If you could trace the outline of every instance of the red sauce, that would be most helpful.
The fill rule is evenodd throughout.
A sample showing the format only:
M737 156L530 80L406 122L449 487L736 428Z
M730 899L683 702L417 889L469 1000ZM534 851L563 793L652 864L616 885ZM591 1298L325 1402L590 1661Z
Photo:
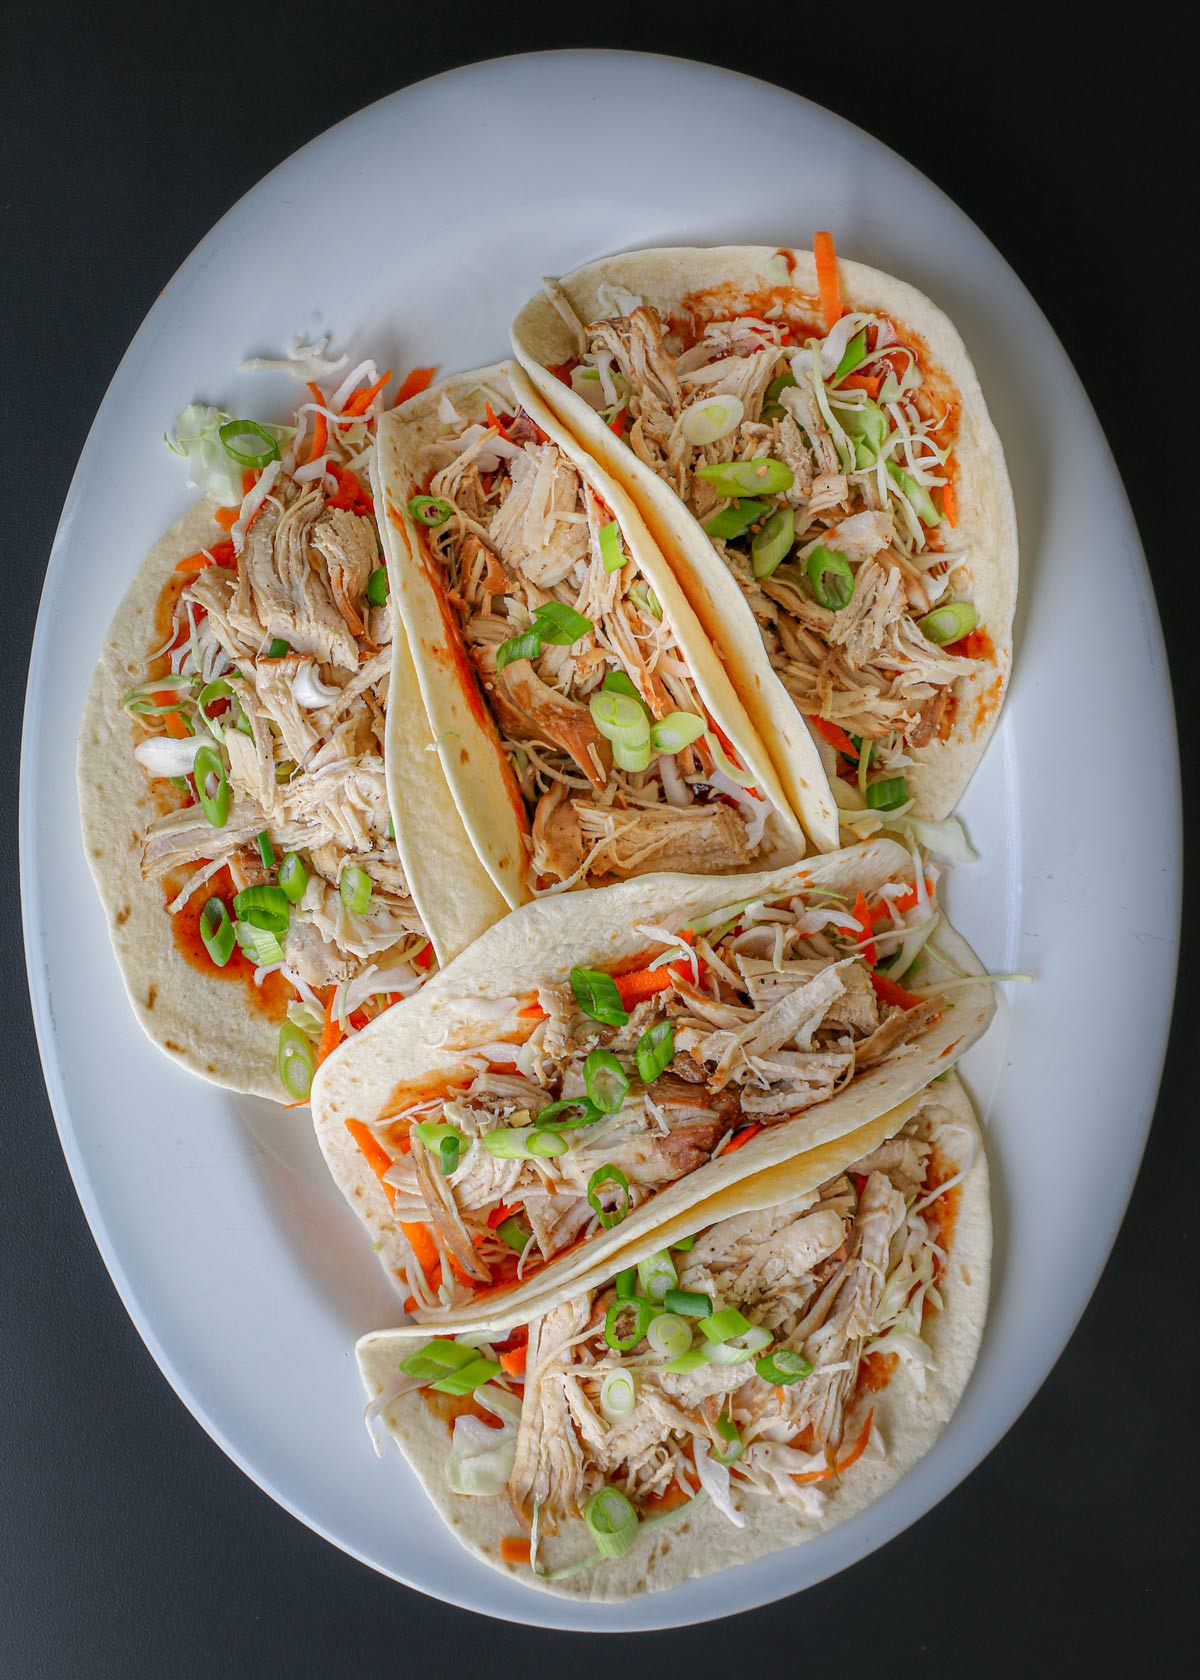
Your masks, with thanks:
M898 1364L898 1356L894 1353L872 1353L865 1356L860 1362L855 1384L855 1400L865 1393L875 1394L883 1391L887 1386Z
M213 896L223 899L232 919L233 884L228 870L223 868L189 899L178 913L169 918L177 950L189 964L209 977L242 984L248 1006L273 1021L281 1023L286 1017L287 1006L293 995L291 987L278 972L266 976L261 987L254 984L254 965L236 945L228 963L218 968L209 955L200 931L200 917L205 903ZM165 901L169 903L183 883L178 877L164 882Z
M794 285L784 284L747 290L728 282L686 295L670 318L671 331L689 348L696 343L709 323L750 315L786 324L797 341L802 342L809 337L824 338L819 298L802 292Z
M928 1223L933 1227L938 1245L948 1253L953 1240L954 1230L961 1201L961 1183L929 1205L924 1215ZM959 1167L943 1155L936 1145L931 1152L926 1178L926 1193L952 1177L959 1171Z
M948 646L946 651L955 656L985 661L994 664L996 659L996 648L990 635L983 627L977 627L968 634Z
M460 1396L442 1393L429 1387L421 1391L422 1397L429 1408L435 1415L450 1425L460 1416L469 1415L495 1428L499 1422L494 1414L486 1410L475 1400L473 1395Z
M381 1112L380 1121L402 1116L404 1126L391 1128L391 1133L407 1142L407 1110L420 1103L439 1098L447 1099L460 1094L471 1082L472 1075L464 1075L460 1068L434 1069L421 1079L401 1082L394 1087L390 1099Z

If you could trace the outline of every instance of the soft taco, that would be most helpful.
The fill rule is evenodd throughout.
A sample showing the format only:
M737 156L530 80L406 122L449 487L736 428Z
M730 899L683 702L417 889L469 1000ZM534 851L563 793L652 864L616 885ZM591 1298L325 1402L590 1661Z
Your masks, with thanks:
M149 1037L181 1063L223 1085L283 1101L306 1098L318 1057L426 978L506 910L503 901L480 872L439 765L412 681L397 678L410 661L402 625L393 620L366 474L385 385L370 362L341 377L342 365L307 351L291 358L293 370L313 382L292 426L261 424L193 406L177 422L179 443L205 496L148 552L112 622L86 703L80 739L79 787L85 846L130 999ZM440 903L433 942L423 912L432 873L453 872L457 890L450 908ZM436 859L412 837L412 809L438 835Z
M679 576L773 756L785 788L803 814L813 798L812 758L820 752L846 825L861 836L882 824L945 819L964 790L996 722L1009 673L1017 572L1017 525L1002 450L961 337L940 309L912 286L858 263L836 263L829 235L817 235L815 253L755 247L645 250L597 261L558 281L523 309L512 327L515 351L546 400L630 494Z
M974 955L937 909L937 869L918 870L915 854L884 838L774 872L742 877L657 876L535 902L508 916L416 995L367 1028L319 1069L311 1094L318 1137L336 1181L368 1229L382 1264L415 1318L444 1325L515 1320L524 1299L559 1287L713 1193L847 1133L910 1096L953 1063L983 1031L994 1009Z
M560 1594L613 1601L663 1589L813 1538L862 1510L898 1481L931 1446L962 1394L978 1352L988 1301L991 1237L986 1160L972 1107L952 1073L899 1110L716 1198L620 1254L609 1271L530 1302L526 1319L507 1335L478 1326L450 1340L411 1330L374 1333L357 1344L371 1425L381 1417L456 1539L482 1560L524 1582Z
M763 746L677 582L632 504L552 415L513 362L449 378L382 418L374 476L394 596L412 653L403 681L416 680L449 784L487 875L510 906L540 895L667 870L727 875L793 861L806 851L805 838ZM461 882L449 868L442 875L447 913L451 915Z

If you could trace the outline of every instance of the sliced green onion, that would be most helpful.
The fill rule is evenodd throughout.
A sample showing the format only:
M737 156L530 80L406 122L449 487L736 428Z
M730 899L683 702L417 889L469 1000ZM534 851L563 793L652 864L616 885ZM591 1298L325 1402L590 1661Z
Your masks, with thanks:
M695 1233L675 1241L671 1246L676 1252L690 1252L694 1246L696 1238Z
M460 1129L448 1123L430 1122L413 1122L410 1130L430 1152L439 1152L444 1141L454 1141L460 1148L465 1142L465 1136Z
M612 1052L602 1049L593 1049L584 1062L583 1075L590 1101L602 1114L619 1113L629 1089L629 1080L621 1063Z
M418 495L411 498L408 503L408 511L415 520L429 527L438 526L450 518L454 510L450 502L426 495Z
M299 1102L308 1100L317 1063L314 1046L306 1034L290 1021L284 1021L280 1028L277 1060L280 1079L291 1097Z
M675 711L652 725L650 735L652 747L657 751L671 755L681 752L705 733L706 724L703 718L691 712Z
M231 698L234 692L228 683L221 679L216 679L203 687L197 697L196 702L201 719L216 739L221 741L224 732L222 723L210 716L207 708L217 700Z
M617 1298L621 1300L632 1299L636 1293L637 1277L636 1268L632 1267L618 1273L614 1285Z
M764 1381L781 1386L790 1385L803 1380L812 1373L813 1365L802 1355L789 1349L779 1349L755 1361L755 1371Z
M619 741L612 742L613 760L616 767L630 773L641 773L649 768L653 754L649 739L643 745L631 746Z
M771 503L752 499L743 499L736 505L732 505L722 510L705 523L704 530L711 537L728 540L739 537L756 521L769 511Z
M264 829L257 835L257 844L264 867L272 868L276 862L274 849L268 831Z
M705 1351L709 1363L725 1366L732 1366L746 1362L754 1358L771 1345L772 1334L761 1326L751 1326L745 1333L722 1342L708 1344Z
M457 1137L447 1137L442 1140L439 1149L440 1166L443 1176L448 1177L457 1169L463 1142Z
M233 911L238 920L278 934L287 930L290 916L290 906L287 896L279 886L262 885L247 888L236 894L233 901Z
M299 856L294 852L289 852L285 856L280 866L278 879L280 887L290 902L297 903L303 898L308 882L308 873Z
M626 559L622 544L617 520L612 520L601 528L599 534L599 545L601 558L604 569L607 573L613 573L621 569Z
M660 1367L663 1371L674 1374L688 1374L706 1365L708 1361L704 1350L699 1348L692 1348Z
M242 951L259 967L270 967L282 961L283 951L277 933L270 929L260 927L251 922L237 921L234 925L235 936Z
M751 1327L750 1323L738 1309L730 1307L702 1319L698 1327L707 1340L714 1343L720 1343L732 1337L745 1334Z
M291 651L289 643L281 637L274 637L268 648L267 657L274 660L283 658Z
M477 1350L459 1344L454 1340L434 1339L399 1362L400 1371L421 1381L427 1381L445 1376L448 1372L464 1368L477 1358Z
M674 1055L674 1041L672 1024L667 1021L659 1021L644 1032L638 1042L635 1053L638 1072L643 1083L649 1085L666 1069Z
M664 1298L664 1306L668 1312L699 1319L709 1319L713 1311L713 1300L708 1294L678 1289L668 1290Z
M534 627L544 643L567 646L572 645L594 629L592 621L564 603L557 601L549 601L535 608L533 612Z
M768 456L738 462L713 464L700 467L696 476L711 484L723 495L734 497L779 494L792 487L794 483L794 472L784 463Z
M372 571L368 579L366 590L366 597L369 604L377 607L385 604L388 598L389 590L389 581L386 566L379 566Z
M878 781L868 785L865 791L867 807L872 810L887 811L895 810L907 803L908 795L905 776L901 775Z
M638 1528L638 1516L630 1500L616 1488L604 1487L590 1497L582 1507L582 1515L598 1552L605 1558L616 1558L625 1554L636 1541Z
M791 507L785 507L778 510L765 521L760 531L753 536L751 544L751 556L754 575L760 578L769 577L790 552L794 539L794 516Z
M239 464L248 468L261 468L281 458L277 440L257 421L233 419L219 426L218 435L226 453ZM255 451L236 447L238 439L255 439L262 445Z
M475 1355L470 1362L456 1369L430 1385L434 1390L454 1396L465 1396L503 1373L499 1362Z
M481 1135L480 1141L487 1152L500 1159L524 1160L530 1158L529 1140L535 1130L531 1127L514 1128L500 1127Z
M497 672L503 671L507 665L519 660L533 659L539 656L542 650L542 638L536 629L531 629L514 638L510 638L497 648Z
M864 328L849 341L833 376L833 383L838 384L861 364L867 352L866 329Z
M566 1099L560 1099L545 1106L533 1117L534 1126L539 1129L566 1130L594 1123L601 1115L591 1102L582 1097ZM581 1110L579 1116L569 1119L558 1118L563 1112L574 1109Z
M604 1024L618 1026L626 1025L630 1017L622 1005L619 991L611 975L600 971L578 967L570 969L570 983L576 1004L584 1014Z
M628 597L643 617L661 621L663 616L661 605L654 591L640 579L636 579L628 588Z
M652 1319L654 1310L651 1301L636 1295L632 1298L619 1298L613 1301L606 1314L604 1336L607 1346L619 1352L630 1352L645 1335ZM632 1328L624 1337L620 1333L620 1325L626 1314L632 1314Z
M594 1171L588 1180L587 1195L588 1203L598 1218L602 1228L610 1229L621 1223L628 1213L630 1197L628 1180L620 1168L611 1163L606 1163ZM616 1185L622 1199L618 1206L610 1210L605 1209L599 1199L599 1191L608 1184Z
M933 502L928 490L909 471L890 460L886 463L889 474L909 501L920 520L927 526L935 527L941 523L942 516Z
M230 800L230 788L224 763L217 751L206 743L197 750L193 763L193 773L196 790L205 818L213 828L222 828L228 819ZM210 792L208 787L209 779L214 777L217 783L215 791Z
M657 1315L651 1322L647 1331L647 1339L652 1350L661 1357L669 1359L677 1358L692 1346L693 1337L691 1328L683 1317L670 1311L666 1311Z
M929 640L939 645L953 643L970 634L978 625L978 612L972 603L963 601L952 601L938 606L917 621L918 627Z
M219 967L224 967L228 962L236 943L233 925L226 906L220 898L214 896L208 899L200 913L199 926L202 939L211 960Z
M854 576L849 564L842 554L818 545L809 556L807 563L807 573L818 603L831 611L839 611L847 605L854 593Z
M712 1456L719 1463L726 1465L732 1464L741 1456L743 1449L743 1440L737 1427L731 1418L721 1415L715 1422L716 1432L724 1444L721 1448L711 1448Z
M343 902L350 911L361 915L368 909L372 895L372 881L368 873L358 865L350 865L343 868L339 880L339 891Z
M639 699L606 687L591 695L589 702L590 715L600 733L609 741L636 748L649 744L651 737L651 725L646 709Z
M640 1281L647 1297L656 1304L662 1303L668 1290L678 1287L678 1274L668 1250L659 1250L637 1263L637 1269Z
M569 1144L559 1131L552 1129L540 1130L532 1127L527 1142L528 1153L533 1158L548 1158L562 1155L568 1151Z
M634 1381L630 1373L624 1370L612 1370L605 1377L600 1390L600 1407L603 1414L610 1422L618 1422L631 1415L636 1403L636 1391Z
M519 1253L523 1252L533 1232L525 1220L517 1216L513 1215L503 1221L496 1229L497 1236L509 1247Z
M778 404L783 390L797 385L795 374L788 370L774 378L767 387L764 401L768 404Z
M700 400L690 405L684 412L682 418L682 430L689 443L700 447L718 441L736 429L744 416L744 405L738 397L728 394Z
M639 691L631 678L623 671L611 671L605 675L601 687L603 692L620 694L638 703L649 717L649 711Z

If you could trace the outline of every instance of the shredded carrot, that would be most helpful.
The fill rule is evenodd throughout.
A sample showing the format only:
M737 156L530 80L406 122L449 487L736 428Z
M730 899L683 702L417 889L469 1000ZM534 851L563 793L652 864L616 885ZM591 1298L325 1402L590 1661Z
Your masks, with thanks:
M334 1004L338 988L333 987L326 1008L324 1028L319 1042L317 1056L318 1065L325 1060L337 1047L345 1035L344 1031L334 1013Z
M548 1019L548 1012L536 1001L519 1008L517 1012L518 1017L539 1020Z
M613 418L609 423L609 428L619 438L623 438L627 415L627 411L623 406L615 414Z
M486 1223L490 1229L495 1229L520 1208L520 1204L507 1205L501 1202L488 1213Z
M435 1273L440 1274L440 1265L437 1247L430 1232L430 1228L424 1223L400 1221L400 1227L427 1279L432 1281ZM384 1188L390 1191L392 1187L385 1184Z
M431 965L433 958L433 947L431 942L427 941L426 943L413 959L414 965L423 970L427 970Z
M393 369L388 369L374 384L355 392L346 402L341 412L345 417L352 418L362 415L391 378ZM349 420L343 420L342 424L343 430Z
M240 507L219 507L214 514L214 520L223 530L230 531L240 516Z
M719 1153L723 1156L738 1150L764 1129L763 1123L755 1122L734 1134Z
M242 493L244 498L249 494L257 482L259 475L258 469L246 468L242 476Z
M873 936L873 919L864 893L860 888L851 914L863 932L858 942L859 951L872 969L877 961L877 952Z
M865 1450L868 1443L873 1416L874 1407L868 1413L865 1422L855 1443L848 1455L834 1466L813 1473L794 1475L791 1479L798 1484L810 1483L823 1480L841 1474L855 1463Z
M188 738L190 733L180 714L176 710L163 714L163 723L169 736L178 739ZM155 702L159 704L170 704L176 696L168 692L154 694Z
M315 417L314 436L307 458L307 462L312 462L325 453L328 439L328 428L325 413L318 413ZM315 383L308 382L308 388L322 408L327 406L324 394Z
M400 384L393 407L397 407L427 389L433 378L437 367L430 366L413 369Z
M877 398L882 382L880 377L875 375L868 375L855 372L844 377L840 384L844 388L853 388L865 390L872 400Z
M525 1373L527 1358L527 1345L499 1354L499 1361L503 1370L510 1376L519 1376Z
M395 1203L396 1188L385 1181L384 1175L392 1165L392 1160L367 1126L357 1119L347 1119L345 1125L372 1170L380 1181L390 1203Z
M670 987L672 979L668 966L657 969L636 970L626 974L612 976L624 1009L629 1010L638 1002Z
M197 574L210 565L231 566L236 565L232 541L222 541L184 558L175 567L176 572L192 575Z
M664 1514L674 1510L689 1502L695 1493L685 1491L677 1481L672 1481L661 1493L652 1495L642 1501L643 1514Z
M501 1560L506 1563L531 1565L531 1542L528 1537L514 1536L505 1536L501 1538L499 1548Z
M833 236L827 231L817 231L814 236L814 254L819 292L826 331L831 330L843 313Z
M496 429L501 437L507 440L508 435L504 423L494 412L491 407L490 402L485 399L485 415L488 426Z
M872 926L878 926L881 921L892 919L894 910L895 914L902 914L915 907L920 900L915 884L893 900L884 899L871 911ZM924 886L927 894L933 895L935 885L929 878L925 878Z
M878 998L885 1004L894 1004L905 1010L915 1007L926 1000L916 994L910 992L898 983L883 975L872 971L870 979Z
M809 715L808 720L819 734L840 753L852 761L857 762L859 753L849 735L839 727L816 715Z

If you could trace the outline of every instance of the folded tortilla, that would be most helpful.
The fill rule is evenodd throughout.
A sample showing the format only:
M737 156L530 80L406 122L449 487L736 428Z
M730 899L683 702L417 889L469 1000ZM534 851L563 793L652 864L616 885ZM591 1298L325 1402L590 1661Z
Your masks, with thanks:
M680 587L628 497L576 443L512 362L450 377L381 418L374 481L392 587L413 656L393 677L393 693L406 688L405 713L423 703L447 782L487 877L511 907L542 893L670 869L724 874L792 862L806 851L805 836L766 751ZM603 682L620 681L660 720L668 715L712 732L753 792L727 779L714 785L707 736L671 756L671 766L687 764L666 782L656 753L630 786L588 709ZM500 651L536 629L535 613L565 609L575 622L533 655L502 664ZM433 930L442 915L453 919L464 882L459 869L443 868L424 907ZM426 849L436 851L439 834L410 794L412 827L424 825ZM398 709L391 724L390 751L399 756L405 725ZM604 564L600 535L607 525L616 571ZM642 703L623 699L637 717Z
M546 401L629 494L668 557L773 756L783 784L812 833L837 820L813 769L819 753L841 805L860 813L863 802L838 775L853 759L838 756L830 727L815 741L801 717L819 715L845 735L887 738L888 717L900 718L912 816L937 820L949 815L962 793L996 724L1009 675L1018 560L1015 514L1002 449L961 336L940 309L911 285L858 263L838 263L843 308L877 319L915 354L920 383L885 402L886 384L866 382L888 413L940 422L931 435L951 450L953 466L932 471L938 503L905 480L897 432L888 441L899 477L886 477L876 456L855 494L889 513L918 561L897 560L895 545L871 568L883 536L840 514L849 507L837 477L856 466L854 438L833 438L812 402L811 353L800 350L792 362L798 389L767 385L797 346L826 340L814 256L806 251L733 246L645 250L599 260L554 283L522 309L511 329L515 352ZM761 578L751 573L748 552L712 541L699 521L724 504L694 476L699 465L773 454L786 457L799 474L778 507L794 515L799 561ZM802 574L810 550L819 544L859 562L857 600L838 613L820 608ZM727 392L745 404L745 423L706 447L686 443L683 412L703 395ZM951 650L928 646L914 620L938 601L933 591L974 605L978 626ZM602 362L618 403L627 397L623 439L580 393L594 388L570 377L583 357ZM895 681L896 651L887 631L879 648L854 653L873 640L872 615L893 621L929 670L929 682ZM880 677L880 709L856 720L847 698L867 667ZM853 666L844 687L828 688L833 645ZM931 555L935 547L964 557L947 578ZM830 365L820 400L827 418L836 369ZM832 393L854 404L869 401L862 386ZM839 339L829 363L855 352ZM890 365L877 359L865 365L886 377ZM864 408L837 413L862 425ZM916 524L922 507L938 531ZM913 365L898 353L892 375Z
M355 1350L369 1400L368 1418L381 1418L447 1526L474 1556L523 1583L566 1596L618 1602L751 1560L826 1533L879 1498L927 1452L956 1407L977 1357L987 1308L992 1247L987 1162L971 1103L952 1073L889 1114L708 1200L613 1258L608 1268L531 1303L520 1329L506 1337L478 1324L458 1339L493 1365L469 1396L437 1393L401 1367L428 1348L428 1331L410 1328L366 1335ZM813 1370L774 1389L748 1358L734 1366L697 1361L692 1371L672 1373L649 1342L614 1351L602 1333L614 1302L613 1275L666 1252L683 1288L707 1292L715 1307L739 1309L757 1337L799 1355ZM625 1495L638 1519L628 1551L601 1559L579 1510L607 1486ZM614 1417L603 1405L602 1378L626 1370L636 1389L632 1411ZM512 1545L532 1533L536 1505L537 1554L521 1562ZM618 1315L613 1333L627 1341L637 1325ZM714 1460L731 1452L734 1430L741 1450L725 1471ZM694 1345L710 1346L690 1320Z
M516 1323L527 1299L558 1288L720 1190L836 1139L907 1099L960 1057L990 1021L995 1003L975 956L923 893L934 883L914 883L912 856L893 840L880 839L771 873L728 878L663 875L535 902L508 916L420 991L357 1035L318 1070L311 1099L318 1138L335 1179L366 1226L388 1276L423 1323ZM581 983L636 991L641 1000L604 1025L579 1003ZM866 967L921 944L919 992L911 993ZM669 1024L674 1058L643 1083L633 1052ZM620 1089L602 1113L584 1100L614 1075ZM857 917L874 920L873 942L864 952ZM593 1051L609 1064L591 1075Z

